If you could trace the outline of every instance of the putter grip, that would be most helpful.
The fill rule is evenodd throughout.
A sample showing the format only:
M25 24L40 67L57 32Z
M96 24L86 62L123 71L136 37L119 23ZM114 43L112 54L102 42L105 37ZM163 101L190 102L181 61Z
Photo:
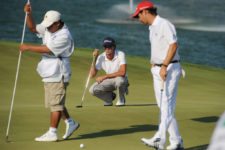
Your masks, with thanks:
M99 50L97 49L95 49L95 50L97 54L98 55L93 55L92 67L93 66L94 66L97 60L97 58L99 54Z
M97 57L99 54L99 49L95 49L93 54L97 54L92 56L95 58L97 58Z

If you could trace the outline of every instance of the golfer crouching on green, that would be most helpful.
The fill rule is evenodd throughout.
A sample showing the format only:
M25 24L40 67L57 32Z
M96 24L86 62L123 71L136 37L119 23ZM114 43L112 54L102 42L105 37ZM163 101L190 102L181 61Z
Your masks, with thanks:
M61 15L58 11L51 10L46 13L43 20L40 24L36 25L32 17L31 5L26 3L24 10L27 14L27 25L31 32L35 33L42 38L43 45L33 45L23 44L19 47L21 52L29 51L36 52L42 54L42 58L37 67L37 71L42 78L43 83L44 81L45 97L45 106L50 108L50 128L46 133L39 137L35 138L35 141L45 141L49 142L58 140L57 133L57 129L61 118L65 121L66 125L66 129L63 139L67 139L79 127L79 123L74 121L70 116L65 106L66 96L66 89L69 83L69 80L71 76L70 57L74 50L74 44L73 39L67 27L61 19Z
M113 101L116 97L116 93L113 92L117 89L118 99L116 105L117 106L125 106L126 99L125 98L125 94L128 94L128 86L129 86L127 74L127 65L125 57L125 53L116 49L116 43L114 39L110 37L106 37L103 41L104 52L103 53L99 55L98 50L94 50L93 55L93 56L97 58L96 61L92 67L90 73L91 73L91 77L96 77L96 80L96 82L90 87L89 92L94 96L95 96L104 101L104 106L111 106L113 105ZM104 70L106 74L98 76L97 77L96 76L99 70Z

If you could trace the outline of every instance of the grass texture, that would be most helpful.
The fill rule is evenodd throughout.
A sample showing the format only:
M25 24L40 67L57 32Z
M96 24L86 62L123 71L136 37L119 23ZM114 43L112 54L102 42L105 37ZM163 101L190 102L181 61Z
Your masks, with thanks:
M9 113L19 53L18 49L19 43L6 42L0 41L0 91L1 95L0 102L0 150L73 150L80 149L79 145L82 143L85 145L84 150L143 150L152 149L142 144L140 140L143 137L152 137L157 129L159 111L155 103L152 81L147 58L131 56L127 53L128 72L130 84L129 91L127 98L127 106L123 107L104 107L103 102L86 92L83 108L76 108L75 106L80 104L82 95L85 85L92 59L92 49L76 48L74 54L71 59L72 70L73 74L68 88L67 101L66 105L72 117L81 124L81 127L71 136L69 140L63 141L60 137L64 134L65 126L63 120L60 124L58 131L59 141L50 143L35 142L34 138L41 135L48 130L49 124L49 110L44 108L44 93L43 84L36 71L36 65L40 59L40 55L28 52L22 54L20 69L9 135L9 142L5 141L6 132ZM186 78L180 80L177 100L176 113L180 131L184 141L185 149L194 150L206 149L210 141L211 136L217 120L224 110L225 106L225 70L189 64L182 64L186 72ZM91 83L95 81L91 80Z

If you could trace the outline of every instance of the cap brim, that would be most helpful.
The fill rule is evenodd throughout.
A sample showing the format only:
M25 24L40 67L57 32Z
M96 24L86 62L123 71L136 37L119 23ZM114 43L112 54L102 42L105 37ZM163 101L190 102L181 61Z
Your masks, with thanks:
M43 20L41 23L41 25L45 27L46 28L52 25L53 23L54 22L50 22L46 20Z
M115 46L111 43L105 43L104 42L103 47L112 47Z
M138 13L139 15L140 10L136 10L135 13L130 17L134 18L138 18Z

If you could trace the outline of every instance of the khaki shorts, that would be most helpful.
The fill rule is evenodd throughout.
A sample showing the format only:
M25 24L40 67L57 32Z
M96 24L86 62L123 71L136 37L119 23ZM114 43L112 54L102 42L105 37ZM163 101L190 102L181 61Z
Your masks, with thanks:
M54 82L50 83L46 82L44 83L45 95L45 107L47 108L49 107L52 113L53 112L58 111L62 111L64 108L66 97L66 89L68 85L68 83L63 83L62 81L60 82Z

